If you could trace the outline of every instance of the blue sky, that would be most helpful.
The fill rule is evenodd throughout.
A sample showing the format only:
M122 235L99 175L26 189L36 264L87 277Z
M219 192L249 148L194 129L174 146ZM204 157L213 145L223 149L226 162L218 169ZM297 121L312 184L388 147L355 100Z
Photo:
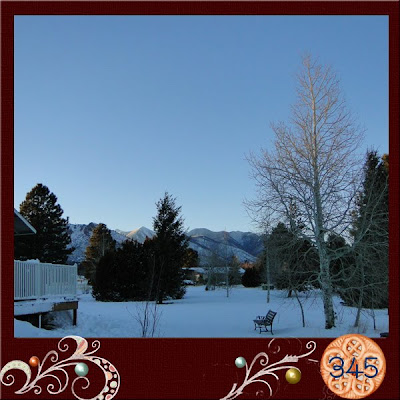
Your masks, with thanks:
M72 223L104 222L112 229L131 230L143 226L151 227L156 211L155 203L167 191L177 198L177 204L181 205L186 228L206 227L212 230L255 230L243 205L243 199L255 197L254 182L249 179L250 168L244 156L250 152L269 147L273 136L269 123L288 119L290 106L295 101L295 74L300 65L300 56L306 51L318 57L322 63L331 64L338 74L349 105L366 131L364 150L374 147L382 154L388 150L388 18L384 16L19 16L15 18L14 204L17 209L35 183L44 183L57 196L60 204Z

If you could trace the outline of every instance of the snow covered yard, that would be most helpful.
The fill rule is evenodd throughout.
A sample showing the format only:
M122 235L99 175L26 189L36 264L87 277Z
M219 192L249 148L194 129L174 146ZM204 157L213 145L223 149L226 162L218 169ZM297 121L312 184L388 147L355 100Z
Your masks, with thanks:
M287 292L275 290L271 292L270 304L266 302L267 291L256 288L246 288L239 286L232 289L228 299L225 290L205 291L204 286L188 286L184 299L158 306L160 317L156 337L204 338L209 337L248 337L252 338L272 337L270 332L260 333L254 330L253 319L259 315L265 315L269 309L277 312L273 325L274 337L337 337L347 333L357 332L370 337L379 337L379 332L387 332L389 328L387 309L375 311L377 331L373 330L373 319L369 310L364 309L359 330L353 327L357 309L341 305L338 297L334 298L335 311L337 315L336 327L330 330L324 330L324 317L322 300L319 291L300 295L305 314L306 328L302 328L301 312L296 298L286 298ZM15 337L63 337L69 335L76 335L88 338L97 337L140 337L140 326L135 317L143 304L132 302L96 302L90 294L79 295L78 326L72 326L72 317L70 312L59 312L53 313L56 329L52 330L37 329L27 322L14 320Z

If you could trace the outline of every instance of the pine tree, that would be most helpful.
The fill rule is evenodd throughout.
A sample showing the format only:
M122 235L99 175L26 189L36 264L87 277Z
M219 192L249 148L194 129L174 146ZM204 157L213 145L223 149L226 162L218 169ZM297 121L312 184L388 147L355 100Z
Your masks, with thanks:
M182 298L185 292L184 283L184 272L182 268L184 264L188 245L183 226L183 219L180 215L181 207L176 206L176 199L172 197L166 192L163 198L157 202L157 215L153 220L153 229L156 234L154 241L155 271L152 291L153 297L160 304L169 297L174 299L178 298Z
M127 240L122 243L121 248L116 251L117 265L118 265L116 282L121 300L139 301L148 300L150 295L150 291L152 275L152 266L151 253L149 250L149 241L143 244L131 240Z
M184 272L185 278L185 280L191 280L194 284L196 283L196 279L193 275L193 269L198 267L199 265L199 256L197 251L190 248L187 248L184 259L183 267L182 267Z
M117 284L118 280L118 260L115 252L111 251L107 251L100 259L98 263L97 267L95 271L96 275L96 280L95 278L93 284L92 293L93 297L98 301L116 301L121 300L119 292L119 288Z
M199 263L199 256L197 251L190 248L187 248L184 261L183 268L194 268L198 267Z
M389 163L389 158L387 154L379 158L376 151L368 151L364 169L363 190L358 199L353 234L355 240L354 251L355 263L354 280L344 292L345 300L361 307L374 308L384 308L388 306L388 238L389 218L388 195ZM356 280L358 285L353 285Z
M340 252L344 254L338 258L333 259L330 264L330 270L331 278L334 289L340 293L345 293L350 279L354 274L354 268L355 264L354 255L352 252L347 250L350 246L343 237L336 234L331 233L328 237L327 243L328 245L328 250L333 254Z
M261 272L257 267L253 266L254 267L247 268L244 273L242 277L242 282L243 286L248 287L257 287L261 285L262 278L261 276Z
M278 289L288 289L288 297L291 297L293 290L300 291L306 291L309 283L315 284L318 268L317 254L310 242L299 237L300 228L296 223L296 230L292 222L290 230L282 223L278 223L271 233L268 238L268 250L270 254L271 270L271 274L274 278Z
M116 242L112 237L110 231L104 223L99 223L93 230L92 235L90 239L89 244L85 252L85 259L82 263L82 267L85 272L85 277L89 280L89 284L93 284L95 279L97 267L102 256L106 255L106 252L115 250Z
M103 256L101 256L95 271L95 278L93 284L93 297L100 301L139 301L148 300L149 296L149 284L152 274L151 264L149 254L146 250L148 247L148 242L143 244L130 240L126 240L118 250L107 250Z
M63 212L61 207L57 202L57 198L44 184L37 184L27 195L25 200L20 204L20 213L38 232L34 235L16 238L14 247L15 259L38 259L42 262L58 264L66 264L69 255L73 252L74 248L68 248L71 242L70 236L68 232L68 218L62 218Z

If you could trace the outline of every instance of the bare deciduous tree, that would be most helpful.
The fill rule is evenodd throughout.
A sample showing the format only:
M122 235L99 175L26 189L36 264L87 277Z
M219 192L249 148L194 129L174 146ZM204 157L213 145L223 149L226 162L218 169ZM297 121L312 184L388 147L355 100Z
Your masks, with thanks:
M139 302L136 306L134 314L130 313L136 321L140 326L140 333L141 337L152 337L156 336L162 314L159 310L159 306L156 301L146 301L144 302Z
M318 279L322 290L325 318L325 328L330 330L335 324L335 320L332 299L333 291L329 268L332 257L327 248L327 236L331 233L342 234L347 231L352 222L351 211L360 182L361 164L357 151L362 141L363 133L356 124L342 95L337 76L330 67L320 65L309 55L302 58L302 67L297 77L297 103L293 106L289 125L282 122L271 125L275 138L272 151L263 150L260 156L250 154L248 158L257 187L257 199L245 202L256 220L262 224L265 220L276 222L283 218L291 222L291 204L296 204L297 214L305 224L302 235L316 246L318 252L320 268Z
M207 270L208 280L207 278L206 290L215 290L215 286L221 286L225 287L226 295L228 298L232 287L231 277L232 267L232 263L228 260L232 259L233 254L228 252L227 232L224 231L224 240L223 244L218 245L214 245L211 249L208 257L207 264L203 267Z

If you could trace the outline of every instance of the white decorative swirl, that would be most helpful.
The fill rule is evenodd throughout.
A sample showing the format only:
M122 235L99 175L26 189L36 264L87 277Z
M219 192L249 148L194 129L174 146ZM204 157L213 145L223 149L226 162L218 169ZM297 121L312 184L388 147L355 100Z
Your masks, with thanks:
M91 343L92 350L86 353L88 346L88 342L82 337L70 335L61 339L58 344L58 351L65 352L69 350L69 345L65 343L65 339L70 339L74 340L76 347L75 351L69 358L59 361L59 356L56 350L49 351L38 366L36 377L31 382L32 373L29 365L23 361L15 360L8 363L3 367L0 373L0 379L1 383L7 386L13 385L15 381L14 375L7 372L13 369L18 369L23 371L27 377L26 381L22 388L15 392L17 394L24 394L32 390L37 395L41 394L42 388L38 383L43 377L52 378L56 383L49 383L46 388L49 394L58 394L62 392L67 388L69 381L69 376L67 372L64 368L70 366L74 366L82 361L88 361L94 364L104 372L105 383L101 392L91 399L87 400L94 400L100 398L106 400L110 400L115 397L119 389L120 383L120 376L115 366L106 359L93 355L100 347L100 343L97 339ZM78 381L84 383L80 388L84 390L89 387L91 381L86 377L77 377L72 381L71 390L74 396L79 400L86 400L77 395L75 389L75 385ZM42 370L48 358L53 364L48 369Z
M323 390L323 397L319 400L333 400L336 396L336 394L331 391L328 386L324 385Z
M268 349L272 354L276 354L280 352L280 346L276 344L276 342L275 338L271 340L270 340L268 344ZM272 350L271 345L274 344L274 348Z
M272 389L270 383L266 381L264 377L268 376L272 376L279 381L279 378L275 371L293 368L299 370L298 368L292 365L281 365L288 363L295 363L299 361L299 359L304 358L308 356L316 350L316 344L314 341L310 341L305 345L309 352L299 355L286 355L279 361L269 365L269 357L267 353L261 352L255 356L249 367L246 361L246 374L243 383L238 387L238 383L234 383L230 392L220 400L233 400L242 394L245 387L256 382L265 384L269 390L270 396L272 396ZM275 344L276 347L271 351L272 354L276 354L280 351L280 347ZM258 363L262 368L257 372L252 370ZM274 339L269 342L268 349L269 349L274 340Z
M82 388L83 390L87 389L90 385L90 381L85 377L78 377L76 378L75 378L71 385L71 390L75 397L78 398L79 398L76 393L75 390L75 386L76 382L81 381L79 380L84 380L86 383L86 385L83 385Z
M13 360L15 361L8 362L2 369L0 373L0 380L3 384L7 386L11 386L14 383L15 379L13 375L7 373L6 380L10 381L6 383L3 379L5 374L10 370L13 369L17 369L21 370L25 373L27 377L25 385L26 384L27 384L31 378L31 371L29 365L22 361L18 360Z

